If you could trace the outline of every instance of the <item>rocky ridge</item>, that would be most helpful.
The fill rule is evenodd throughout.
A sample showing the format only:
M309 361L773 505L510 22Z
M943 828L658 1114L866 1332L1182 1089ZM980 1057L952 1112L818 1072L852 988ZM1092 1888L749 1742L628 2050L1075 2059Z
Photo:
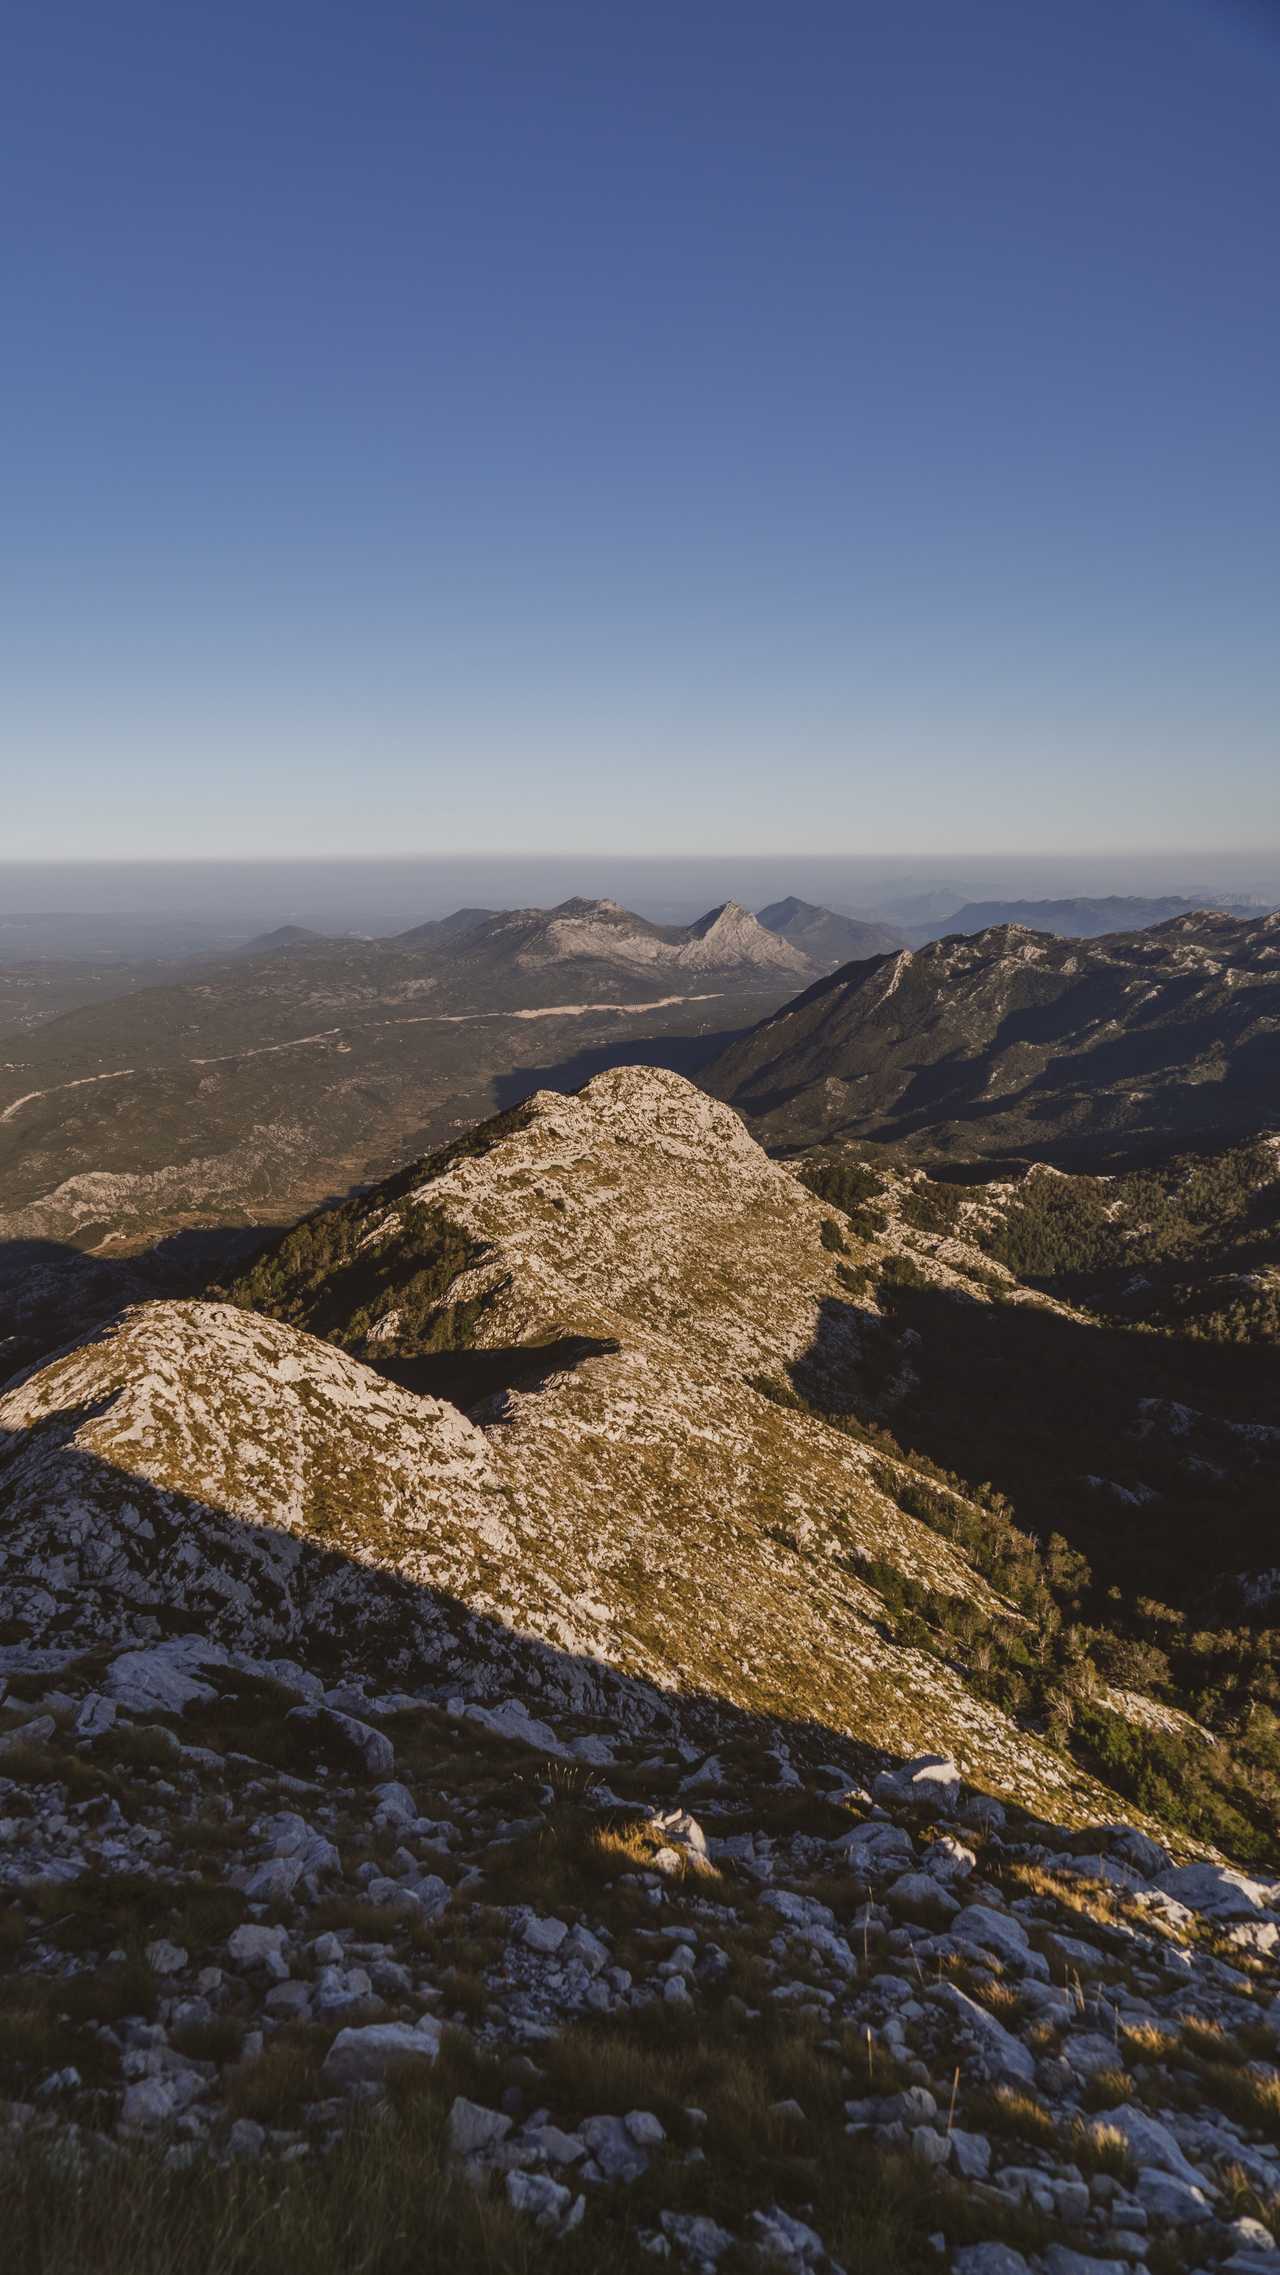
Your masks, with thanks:
M850 1136L917 1147L922 1154L1078 1156L1099 1163L1149 1146L1251 1135L1280 1118L1275 1041L1280 1021L1280 914L1243 919L1201 910L1141 931L1090 940L1059 939L1010 924L860 963L819 982L727 1050L702 1077L716 1094L733 1101L771 1145L801 1145Z
M475 1680L513 1636L537 1640L549 1695L603 1668L775 1716L811 1719L906 1752L941 1742L996 1790L1052 1796L1066 1813L1097 1808L1090 1783L976 1692L946 1660L896 1643L871 1571L879 1562L944 1596L1006 1609L958 1548L907 1510L912 1472L784 1395L793 1376L813 1386L849 1367L874 1313L850 1300L828 1209L757 1148L733 1113L662 1070L617 1069L573 1097L548 1093L347 1211L343 1233L366 1278L346 1297L348 1264L292 1281L294 1254L310 1254L308 1228L242 1283L242 1301L276 1308L279 1324L228 1305L153 1304L21 1382L0 1400L1 1476L13 1513L3 1610L27 1629L159 1636L180 1617L243 1649L308 1631L340 1648L352 1588L372 1574L410 1588L378 1591L381 1645L401 1670L454 1653L462 1613L484 1626L470 1646ZM477 1428L426 1396L442 1362L416 1353L404 1305L444 1226L454 1249L424 1335L428 1345L463 1319ZM215 1574L237 1538L240 1586L219 1588ZM365 1295L387 1257L388 1285L370 1317ZM316 1330L357 1343L357 1358L316 1339ZM489 1392L488 1354L504 1387Z
M355 2191L380 2146L438 2208L459 2264L791 2269L1058 2275L1279 2268L1279 1888L1118 1809L1114 1796L897 1620L896 1588L1016 1628L1019 1614L953 1539L921 1516L912 1458L841 1425L840 1396L881 1327L876 1273L905 1243L939 1287L1040 1320L1072 1311L981 1258L963 1229L920 1231L909 1215L919 1179L894 1175L885 1220L871 1235L763 1153L730 1110L670 1073L627 1067L570 1096L545 1092L384 1186L296 1228L220 1302L146 1304L14 1383L0 1402L6 1529L0 1640L0 1925L16 1961L13 1999L0 2002L0 2132L15 2204L32 2204L70 2141L93 2186L181 2192L269 2171L272 2199ZM1108 1711L1139 1724L1151 1703L1114 1690Z

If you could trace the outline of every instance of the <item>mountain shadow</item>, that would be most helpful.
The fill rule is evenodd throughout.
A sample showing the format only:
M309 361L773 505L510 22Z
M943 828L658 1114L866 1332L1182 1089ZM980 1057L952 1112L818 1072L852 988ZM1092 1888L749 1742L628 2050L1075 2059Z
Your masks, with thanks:
M1207 1603L1240 1617L1239 1577L1275 1565L1275 1499L1280 1488L1280 1347L1273 1343L1229 1344L1076 1316L1034 1304L976 1300L945 1287L885 1279L879 1291L883 1317L828 1299L811 1346L791 1367L793 1387L821 1412L887 1428L904 1449L973 1486L985 1482L1007 1498L1015 1521L1044 1544L1055 1533L1088 1558L1098 1599L1117 1586L1128 1600L1157 1598L1202 1614Z
M570 1334L544 1342L480 1348L460 1348L430 1352L381 1354L375 1342L361 1346L360 1360L378 1375L416 1393L445 1400L472 1416L500 1399L508 1392L541 1390L558 1375L572 1372L587 1359L616 1354L622 1347L615 1339Z
M0 1385L70 1341L85 1339L133 1304L147 1300L195 1298L243 1267L260 1248L278 1239L284 1228L275 1224L253 1225L198 1226L181 1229L129 1254L108 1256L48 1237L0 1241Z
M366 1774L341 1728L318 1724L304 1737L284 1724L292 1665L328 1687L362 1679L395 1694L392 1712L462 1701L518 1702L528 1714L638 1741L664 1739L701 1752L742 1745L757 1763L766 1794L786 1764L782 1790L800 1783L789 1811L799 1829L807 1812L827 1830L833 1766L852 1782L902 1767L904 1757L815 1718L752 1711L709 1689L672 1689L591 1655L570 1651L472 1608L450 1590L381 1569L324 1540L244 1517L71 1446L76 1432L113 1402L76 1403L43 1424L84 1476L85 1504L146 1511L146 1524L134 1533L128 1565L113 1560L110 1580L52 1602L47 1576L34 1577L19 1566L12 1543L15 1475L37 1432L0 1431L0 1662L10 1674L75 1662L80 1674L101 1672L116 1653L182 1638L201 1683L252 1709L252 1747L261 1748L262 1763L325 1776L331 1769ZM158 1715L198 1743L212 1709L207 1694L182 1710L156 1702ZM1005 1807L1032 1832L1044 1821L1006 1796ZM233 1663L240 1658L260 1662L249 1692ZM515 1736L509 1750L530 1750Z

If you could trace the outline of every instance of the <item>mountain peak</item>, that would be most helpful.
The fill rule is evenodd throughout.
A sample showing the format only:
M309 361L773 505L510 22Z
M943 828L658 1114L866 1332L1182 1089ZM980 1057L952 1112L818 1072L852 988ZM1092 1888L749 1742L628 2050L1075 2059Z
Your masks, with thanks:
M888 923L845 916L791 895L756 912L761 925L786 939L820 968L829 969L892 951L905 944L905 936Z
M816 904L812 904L791 894L757 911L757 920L771 930L784 931L789 924L800 918L812 918L829 913Z
M234 952L239 958L273 954L298 946L323 940L326 936L308 927L287 922L242 944Z
M743 905L732 898L716 906L691 923L687 929L691 935L704 938L719 928L735 929L742 925L751 925L755 921Z
M735 900L729 900L705 913L687 928L685 945L679 950L679 960L689 969L705 969L734 965L809 972L814 968L803 951L762 925L756 917Z
M551 918L568 917L592 917L596 916L623 917L630 924L637 924L644 921L634 917L615 900L608 897L595 898L579 895L571 896L553 907L548 913Z

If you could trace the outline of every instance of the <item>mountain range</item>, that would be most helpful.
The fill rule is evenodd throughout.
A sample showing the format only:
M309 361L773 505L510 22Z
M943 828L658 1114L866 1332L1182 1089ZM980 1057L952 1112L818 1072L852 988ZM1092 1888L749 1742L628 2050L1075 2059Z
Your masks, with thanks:
M949 933L974 933L1008 923L1068 937L1088 938L1143 929L1204 908L1221 908L1224 913L1253 916L1266 913L1267 904L1193 899L1172 895L1153 897L1113 895L1099 898L1075 897L1061 899L968 901L953 909L943 921L915 927L907 934L912 944L922 944Z
M701 1076L710 1089L735 1104L769 1145L802 1147L841 1135L912 1148L924 1155L1019 1156L1103 1161L1250 1132L1280 1119L1280 917L1237 918L1202 910L1135 933L1074 942L1006 925L851 965L811 987L728 1048Z

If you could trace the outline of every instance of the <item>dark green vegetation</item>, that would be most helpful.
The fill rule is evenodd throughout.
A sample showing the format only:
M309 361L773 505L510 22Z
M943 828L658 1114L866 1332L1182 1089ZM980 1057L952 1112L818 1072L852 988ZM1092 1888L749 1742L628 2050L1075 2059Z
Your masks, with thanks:
M1102 1179L1034 1172L1022 1178L990 1230L977 1235L990 1253L1028 1283L1108 1317L1174 1327L1188 1335L1229 1342L1274 1341L1280 1334L1280 1281L1274 1272L1280 1252L1280 1146L1265 1138L1212 1154L1179 1158L1161 1166Z
M811 988L728 1049L702 1079L743 1113L763 1143L796 1149L842 1136L908 1146L918 1159L1040 1159L1103 1166L1246 1135L1280 1122L1280 966L1275 955L1280 916L1238 919L1202 911L1141 931L1090 941L1064 940L1007 925L849 967Z
M423 1165L417 1163L380 1188L395 1223L388 1237L370 1246L368 1203L360 1198L310 1216L262 1254L228 1290L213 1290L241 1306L329 1340L406 1387L447 1398L465 1408L516 1385L532 1383L606 1346L578 1336L490 1351L474 1348L473 1335L488 1298L457 1298L452 1291L457 1280L484 1252L438 1209L404 1197L423 1179ZM436 1167L462 1153L489 1149L521 1114L519 1107L457 1142L436 1159Z
M1280 1637L1268 1574L1277 1561L1274 1526L1280 1475L1280 1341L1275 1333L1280 1252L1280 1159L1271 1141L1104 1180L1032 1170L1011 1188L918 1182L897 1192L897 1218L914 1232L969 1240L1030 1284L1082 1308L1072 1313L1008 1301L1008 1284L986 1274L971 1295L904 1251L887 1257L878 1284L880 1318L863 1317L860 1367L835 1381L818 1365L797 1373L797 1389L840 1424L907 1456L915 1475L908 1483L887 1464L880 1481L911 1512L955 1540L1022 1616L991 1629L965 1605L876 1572L905 1638L959 1658L974 1686L1052 1733L1085 1764L1152 1813L1244 1855L1273 1855L1280 1804ZM884 1167L840 1153L812 1158L803 1181L863 1229L886 1224L896 1182ZM1104 1706L1107 1685L1142 1693L1203 1725L1142 1728Z
M368 1356L370 1336L394 1315L394 1330L378 1340L388 1355L414 1355L464 1347L480 1307L448 1300L453 1281L478 1257L479 1249L438 1211L403 1198L422 1174L416 1166L382 1189L389 1206L399 1202L392 1234L372 1247L368 1244L368 1206L360 1199L308 1217L254 1263L230 1290L231 1301L320 1336L360 1356Z

